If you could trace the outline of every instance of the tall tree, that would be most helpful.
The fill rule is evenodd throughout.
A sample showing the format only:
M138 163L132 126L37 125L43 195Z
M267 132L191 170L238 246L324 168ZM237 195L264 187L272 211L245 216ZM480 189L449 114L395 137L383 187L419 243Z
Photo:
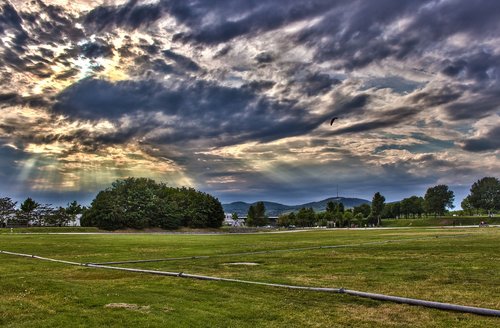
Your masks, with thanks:
M8 222L8 221L16 211L15 206L16 206L16 202L12 201L12 199L7 197L3 198L0 198L0 227L3 226L7 226Z
M344 225L348 227L350 227L353 219L354 217L353 213L350 211L345 211L343 214Z
M364 216L362 217L365 218L369 216L371 211L371 208L369 204L362 204L354 207L353 210L354 215L358 215L356 214L360 213Z
M338 202L338 210L340 213L344 213L345 209L344 204L342 202Z
M372 201L371 210L371 214L377 221L377 225L380 225L380 221L381 215L385 205L385 197L383 196L378 192L376 192L373 197Z
M338 207L337 204L338 204L337 202L329 201L328 201L326 205L326 212L333 213L335 213L336 212Z
M470 190L469 202L474 208L478 209L482 209L488 211L488 215L491 216L491 213L496 210L500 210L500 182L497 178L493 177L484 177L473 184Z
M59 224L63 225L76 221L77 214L78 215L83 213L83 207L75 200L67 205L67 207L62 212L61 207L58 211L60 219Z
M60 207L56 209L55 209L48 213L49 214L44 217L43 224L53 225L61 227L61 226L65 226L70 222L72 221L72 216L67 212L66 208Z
M424 206L427 213L433 213L436 215L443 215L447 208L453 208L454 195L453 191L449 190L447 185L438 185L427 189L424 199Z
M359 227L362 227L363 219L363 214L361 213L357 213L355 216L355 218Z
M462 210L463 210L465 214L469 215L473 215L473 212L474 208L471 203L470 200L470 195L468 195L462 200L461 204Z
M254 225L257 226L264 226L268 224L268 220L266 214L265 215L266 209L264 204L262 201L255 203L255 212Z
M245 222L247 226L252 226L256 225L254 223L256 215L255 208L253 205L250 205L250 206L247 213L247 218L245 221Z
M277 225L281 227L288 227L290 225L289 214L280 214L277 220Z
M296 222L298 226L306 227L313 226L315 222L315 214L313 209L311 208L302 208L297 212Z
M30 220L34 220L34 212L40 205L40 204L32 199L32 198L28 197L20 206L20 211L18 212L19 216L19 220L20 218L27 226L30 222Z

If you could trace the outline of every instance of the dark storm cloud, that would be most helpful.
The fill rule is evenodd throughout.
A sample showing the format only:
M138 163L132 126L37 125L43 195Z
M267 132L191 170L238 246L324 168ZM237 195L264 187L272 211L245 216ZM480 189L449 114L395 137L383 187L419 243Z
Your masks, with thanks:
M101 6L88 13L84 20L87 25L94 26L99 30L109 26L121 26L127 28L138 28L155 22L163 15L167 13L174 16L179 22L187 26L191 31L174 35L174 41L179 40L211 44L222 44L234 38L269 31L303 19L321 18L320 22L300 30L290 41L311 45L316 52L315 58L320 61L333 59L341 62L344 68L353 69L390 57L400 60L410 56L418 57L425 53L427 49L458 33L464 33L468 35L495 36L495 32L500 25L500 3L488 0L467 1L463 0L441 2L406 0L354 1L342 0L280 1L282 0L240 1L227 2L194 0L181 2L165 0L152 4L144 4L134 0L119 6ZM399 19L411 17L408 24L394 31L390 36L386 36L387 28ZM453 75L456 70L460 70L460 63L451 58L451 65L442 68L444 73ZM256 57L257 62L269 62L273 58L265 52Z
M500 149L500 127L495 127L482 136L481 137L469 139L464 141L462 147L465 150L472 152L494 151Z
M240 1L228 2L195 0L187 2L163 1L164 7L182 23L188 25L191 29L190 33L176 35L176 40L193 40L197 42L211 44L226 42L239 36L272 30L293 22L320 14L335 6L338 1L324 0L307 1L307 2L297 0L284 2L279 0L261 1ZM206 21L204 17L217 17L212 21Z
M50 48L58 45L69 40L75 41L83 37L83 32L74 26L75 19L61 7L45 5L42 1L31 1L30 12L19 11L7 2L0 6L0 35L5 34L11 36L11 38L4 38L0 43L0 47L3 46L1 52L0 59L7 68L13 69L24 74L29 72L38 78L47 78L53 75L51 66L56 63L67 64L63 58L54 58L54 52ZM1 74L6 74L5 70Z
M86 79L68 88L57 97L57 102L53 108L55 112L86 119L96 119L104 117L116 120L124 115L132 115L136 113L144 113L161 112L172 117L170 122L162 122L156 124L168 126L174 130L168 134L156 137L157 141L168 142L206 138L215 138L224 143L235 143L247 140L272 140L276 138L307 133L324 122L325 118L309 114L305 109L286 103L281 103L259 96L250 88L236 88L224 87L201 81L186 83L176 87L168 88L151 80L137 81L129 81L113 83L101 80Z
M446 59L443 63L444 67L442 71L445 75L462 79L469 79L481 82L495 81L500 82L500 56L483 50L481 51L458 58L452 61Z
M75 26L75 17L68 13L62 6L46 5L42 0L32 1L32 11L28 13L24 12L21 13L24 25L29 31L32 42L40 44L49 43L58 43L65 39L76 41L84 37L83 31ZM41 11L49 17L45 19L40 16Z
M9 33L13 34L15 37L8 42L2 40L0 44L1 44L8 49L1 55L2 61L5 61L15 67L22 67L22 62L18 57L18 53L22 51L28 40L28 35L22 25L22 20L15 8L9 3L4 3L0 8L0 35L5 35Z
M14 33L13 48L17 51L21 50L26 43L28 36L22 25L22 20L19 14L15 9L10 3L4 3L0 8L0 33L3 34L7 32L11 32Z
M433 107L451 103L459 99L465 90L460 87L455 87L445 86L443 87L429 90L421 91L415 93L411 96L409 100L412 104L421 106L426 107Z
M332 135L338 135L350 133L358 133L365 132L373 130L397 125L405 122L411 117L419 113L419 109L408 107L402 107L388 111L377 113L379 117L375 119L359 123L356 123L346 127L338 129L327 134Z
M263 53L259 53L256 57L255 55L255 61L256 59L257 63L269 63L273 61L274 60L274 56L270 53L266 52L261 52Z
M500 24L499 19L500 3L486 0L472 2L468 1L450 1L437 3L429 1L423 2L410 0L402 1L382 0L384 1L360 1L344 2L343 10L331 11L324 15L321 23L312 26L299 32L297 40L317 47L316 59L321 60L333 59L342 61L345 68L354 69L390 57L400 60L410 56L420 56L429 48L451 36L458 33L464 33L470 35L494 35ZM389 36L384 35L388 26L397 20L406 17L413 17L412 22Z
M248 88L256 92L258 92L270 89L271 88L275 85L275 82L267 80L255 80L257 81L252 81L243 85L242 88Z
M0 33L4 33L6 30L11 28L17 30L22 30L22 20L21 18L13 6L9 3L4 3L2 7L0 7Z
M163 6L161 2L152 4L141 4L136 0L132 0L123 5L117 6L100 6L92 10L83 18L83 22L88 30L100 31L107 29L112 29L115 27L121 27L127 29L134 29L147 26L152 23L156 22L162 16Z
M22 96L16 93L0 93L0 109L9 106L14 106L19 105L33 107L37 108L41 108L49 106L50 101L42 96Z
M360 94L353 97L342 96L340 101L336 101L331 115L339 115L339 116L352 114L353 115L360 115L365 111L365 107L370 99L370 95L366 94Z
M446 106L445 111L450 119L455 120L477 119L489 116L491 114L499 111L500 107L500 89L496 87L490 89L482 90L475 94L472 94L463 100L459 100Z
M113 56L113 47L111 46L102 39L96 39L95 41L82 44L80 47L80 53L84 56L88 58L92 58L92 59L100 57L109 57Z
M365 66L373 62L392 56L404 58L408 52L407 48L417 46L416 42L411 34L406 39L393 38L388 40L382 37L386 27L396 19L415 12L422 3L417 1L405 0L399 1L382 0L384 1L344 1L340 10L334 10L325 14L320 23L300 31L296 39L299 42L304 42L317 48L316 59L321 60L333 59L342 61L345 68L352 69Z
M54 43L58 43L64 38L68 38L75 41L83 36L83 32L74 26L74 17L66 12L63 7L47 5L42 1L32 1L31 12L26 12L18 11L8 2L1 7L0 16L0 34L9 31L14 32L13 49L20 52L28 42L37 44ZM47 18L42 17L40 13L46 14Z
M142 49L150 55L155 55L159 53L160 49L160 48L158 45L154 44L143 44L138 47Z
M184 56L176 53L170 50L165 50L162 52L165 57L176 62L178 66L182 69L196 72L196 71L200 70L200 67L192 60L187 57Z
M318 95L323 94L329 91L335 86L341 83L341 81L335 78L334 78L327 74L321 73L311 73L306 76L301 82L301 88L305 91L308 96L314 96Z

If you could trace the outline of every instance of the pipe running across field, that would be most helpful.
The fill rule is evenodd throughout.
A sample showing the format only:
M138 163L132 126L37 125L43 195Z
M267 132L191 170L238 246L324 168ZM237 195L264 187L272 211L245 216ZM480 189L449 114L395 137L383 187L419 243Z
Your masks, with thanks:
M236 279L189 274L181 272L174 272L118 267L105 265L82 263L54 259L27 254L17 253L0 250L0 254L4 254L24 257L47 261L55 262L70 265L130 272L167 276L201 280L228 282L263 286L292 289L343 294L383 301L387 301L405 304L420 306L442 310L452 311L482 315L500 317L500 310L476 307L467 306L408 298L381 294L371 293L341 288L317 287L289 285Z
M89 263L87 264L110 265L128 264L141 263L146 263L161 262L181 260L204 259L218 257L240 256L251 255L256 255L276 253L289 252L306 251L311 250L326 249L343 248L385 244L412 241L430 240L438 238L449 238L468 237L473 234L454 234L456 235L437 236L437 235L430 237L410 238L389 240L377 241L361 243L349 244L333 245L315 246L284 249L278 249L262 251L256 251L232 253L209 255L200 255L180 257L163 258L157 259L135 260L130 260L93 263Z

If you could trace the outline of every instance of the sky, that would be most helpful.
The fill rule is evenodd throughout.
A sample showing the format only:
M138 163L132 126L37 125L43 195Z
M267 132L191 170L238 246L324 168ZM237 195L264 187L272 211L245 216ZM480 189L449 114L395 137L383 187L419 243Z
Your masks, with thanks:
M175 186L190 186L218 197L222 202L267 200L295 204L337 196L354 197L370 199L378 190L391 202L413 195L423 196L427 188L446 183L455 193L457 206L474 182L485 176L500 176L500 1L486 0L226 0L147 0L143 1L49 0L0 0L0 196L21 200L29 196L43 202L60 205L76 200L88 204L98 191L110 186L116 178L147 177Z

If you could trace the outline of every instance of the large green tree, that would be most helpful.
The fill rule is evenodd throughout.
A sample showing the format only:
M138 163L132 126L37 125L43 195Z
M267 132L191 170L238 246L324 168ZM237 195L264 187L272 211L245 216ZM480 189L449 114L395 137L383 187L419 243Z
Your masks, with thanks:
M264 226L268 224L268 219L266 215L266 210L265 205L264 203L260 201L250 206L247 217L247 225L252 226Z
M354 216L352 212L350 211L345 211L343 214L344 226L350 227L354 218Z
M385 205L385 197L378 192L376 192L373 197L371 207L371 215L372 215L375 220L376 218L377 225L380 225L381 221L381 215Z
M358 206L355 206L353 209L353 214L356 215L359 213L360 213L364 216L362 217L365 218L369 216L371 212L371 206L368 204L362 204Z
M245 221L245 224L248 226L253 226L255 225L254 222L256 215L255 211L255 207L252 205L250 205L250 206L247 213L247 217Z
M436 216L437 215L444 215L446 208L453 208L454 195L453 191L449 190L448 185L438 185L427 189L424 199L424 206L427 213L432 213Z
M63 222L60 224L65 225L73 220L73 223L76 219L77 215L79 215L83 213L84 209L76 200L67 205L67 206L64 210L65 214L67 214L68 218L64 215L61 215L62 218L68 219L67 222ZM62 214L62 213L61 209L57 210Z
M337 212L338 204L337 202L329 201L328 201L326 205L326 212L333 213Z
M49 215L46 215L44 219L44 224L58 226L65 226L70 222L72 221L72 215L68 213L66 208L60 207L51 211L50 211Z
M470 194L468 197L469 204L473 207L477 209L482 209L488 211L489 216L491 216L491 213L496 210L500 210L500 182L498 178L492 177L484 177L473 184L470 190Z
M315 214L314 210L311 208L301 208L298 212L296 218L296 223L298 226L305 227L309 227L314 225L316 217Z
M31 220L35 220L35 210L42 205L31 198L29 197L21 203L20 207L20 211L18 213L17 212L19 221L27 225L29 224Z
M473 215L474 209L470 201L470 195L468 195L462 200L461 205L462 209L466 215Z
M256 203L255 208L257 224L258 226L262 226L267 225L268 222L266 214L266 210L264 202L261 201Z
M181 226L198 227L220 227L224 218L224 214L221 203L211 195L197 191L192 188L173 188L146 178L129 178L115 181L111 187L98 193L90 208L84 212L81 222L85 226L97 226L104 229L114 230L124 228L133 228L140 229L148 227L158 227L166 229L175 229Z

